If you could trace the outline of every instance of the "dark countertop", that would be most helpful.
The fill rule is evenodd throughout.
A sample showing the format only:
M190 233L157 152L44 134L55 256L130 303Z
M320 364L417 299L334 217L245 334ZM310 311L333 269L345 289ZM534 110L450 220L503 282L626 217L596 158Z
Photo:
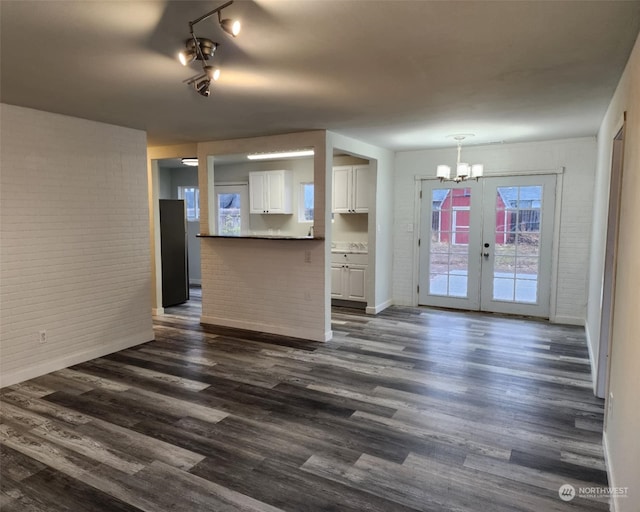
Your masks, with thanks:
M252 239L275 240L310 240L321 241L326 239L324 237L298 236L276 235L241 235L237 236L229 235L219 235L197 234L196 236L200 238L210 238L233 239Z

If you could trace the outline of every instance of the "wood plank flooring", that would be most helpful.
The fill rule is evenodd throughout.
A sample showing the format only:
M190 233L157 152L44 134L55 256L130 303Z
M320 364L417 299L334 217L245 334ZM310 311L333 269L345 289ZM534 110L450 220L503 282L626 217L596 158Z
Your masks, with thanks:
M605 511L609 505L602 500L560 501L557 489L566 482L578 487L607 485L601 442L603 402L593 397L583 329L515 318L395 306L375 317L350 309L333 309L334 340L325 344L228 330L204 330L198 323L197 291L193 300L154 320L157 340L2 390L0 508L4 511L313 511L422 511L491 512Z

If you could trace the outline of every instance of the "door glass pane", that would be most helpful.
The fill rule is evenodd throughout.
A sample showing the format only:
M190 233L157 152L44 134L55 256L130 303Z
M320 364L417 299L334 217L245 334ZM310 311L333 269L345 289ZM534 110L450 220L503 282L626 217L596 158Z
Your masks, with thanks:
M540 225L543 186L523 186L521 187L497 187L496 202L495 256L494 261L493 300L528 303L537 303L539 264Z
M514 299L514 290L515 280L513 279L498 277L494 277L493 284L494 284L493 295L494 300L508 301L512 302Z
M240 236L241 232L241 197L239 193L225 193L221 194L218 194L218 233L222 235Z
M540 233L519 233L518 236L518 241L519 253L522 255L526 255L530 257L539 257L540 237Z
M460 297L468 297L468 262L471 192L470 188L458 189L449 189L436 189L432 191L431 204L431 232L430 255L429 262L430 270L429 294L434 295Z

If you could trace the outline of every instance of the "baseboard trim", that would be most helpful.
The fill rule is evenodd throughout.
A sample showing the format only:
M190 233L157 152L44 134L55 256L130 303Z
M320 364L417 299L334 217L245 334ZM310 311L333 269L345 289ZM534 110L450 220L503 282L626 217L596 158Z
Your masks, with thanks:
M584 327L585 323L585 319L581 317L563 316L556 316L552 319L552 323L559 324L571 325L580 326Z
M598 396L597 389L597 369L595 365L595 361L592 349L592 342L588 325L588 321L586 319L584 328L585 332L585 336L587 344L589 358L591 371L593 392L595 396ZM604 398L603 396L598 398Z
M153 316L157 316L164 315L164 308L162 307L158 308L152 308L152 314Z
M189 279L189 283L190 285L194 285L201 286L202 282L202 280L200 279Z
M3 372L0 378L0 388L12 385L56 371L119 351L151 341L154 339L153 331L142 334L138 334L118 341L107 346L99 346L80 352L72 354L27 368L11 372Z
M244 330L267 333L320 342L328 341L332 335L331 331L326 332L323 330L318 331L314 330L307 330L295 327L284 326L233 320L232 319L202 315L200 321L202 324L216 326L227 327Z
M617 486L613 473L607 440L606 431L603 435L603 449L605 465L606 470L608 479L608 484L610 488ZM612 496L609 502L609 510L612 512L617 512L616 496Z
M372 307L368 306L366 308L366 313L375 315L393 305L393 300L390 299L382 303Z

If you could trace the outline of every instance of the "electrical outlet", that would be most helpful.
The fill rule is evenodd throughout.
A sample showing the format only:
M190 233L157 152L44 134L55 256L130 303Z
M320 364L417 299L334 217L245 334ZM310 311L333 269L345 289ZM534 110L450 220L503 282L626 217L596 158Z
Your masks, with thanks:
M42 343L46 343L47 341L47 335L46 330L43 330L39 331L39 342Z
M311 263L311 251L307 250L305 252L304 259L305 263Z

